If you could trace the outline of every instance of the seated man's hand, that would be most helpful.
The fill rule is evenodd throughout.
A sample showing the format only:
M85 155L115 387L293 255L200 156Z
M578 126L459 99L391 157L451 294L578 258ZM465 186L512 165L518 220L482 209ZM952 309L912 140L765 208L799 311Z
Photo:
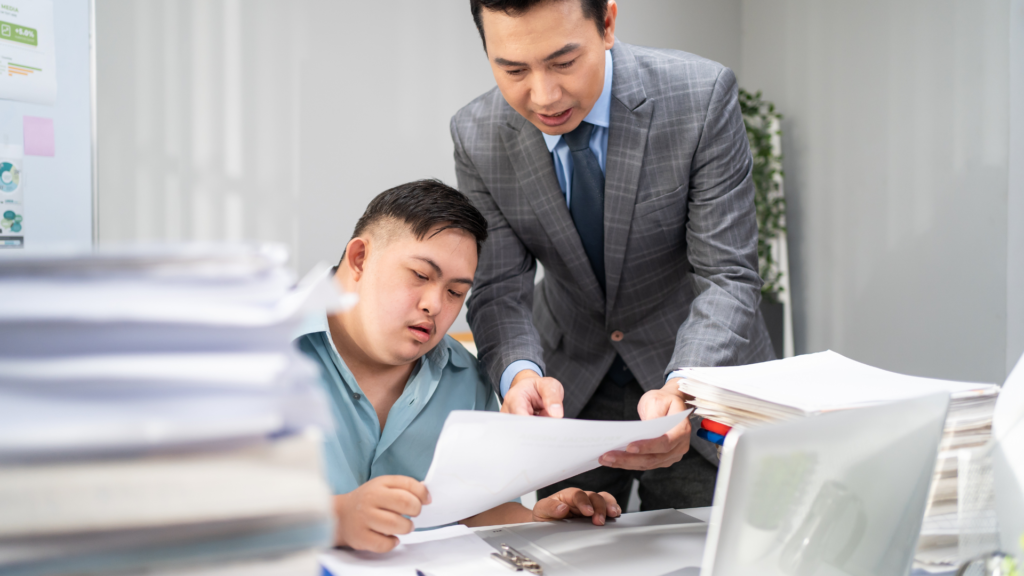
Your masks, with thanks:
M355 549L381 553L389 551L399 544L397 535L410 533L413 529L413 522L404 516L418 517L423 505L430 502L429 493L423 484L410 477L393 475L374 478L350 493L334 496L334 510L337 521L334 545L347 546Z
M549 377L543 377L531 370L522 370L514 378L502 404L501 412L511 414L560 418L564 415L562 404L564 394L562 384L556 379Z
M665 434L657 438L633 442L627 446L626 451L611 451L601 456L599 462L603 465L611 467L634 470L647 470L671 466L682 459L683 455L689 450L691 427L688 420L684 420ZM663 389L648 391L642 396L638 405L640 420L648 420L681 412L687 409L682 393L678 389L679 379L671 379Z
M599 493L584 491L578 488L567 488L537 502L533 509L533 521L548 521L579 517L590 517L594 525L605 525L605 518L614 518L621 515L621 509L613 496L606 492Z

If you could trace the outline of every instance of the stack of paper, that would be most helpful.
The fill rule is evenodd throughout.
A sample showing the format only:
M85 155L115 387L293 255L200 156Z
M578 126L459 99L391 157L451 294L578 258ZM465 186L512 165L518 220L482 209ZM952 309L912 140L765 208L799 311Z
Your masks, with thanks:
M696 414L725 426L749 426L904 399L937 391L949 391L951 399L944 435L936 467L927 516L940 516L957 512L958 449L983 446L991 437L993 411L999 391L999 385L958 382L901 375L858 363L830 351L746 366L706 368L682 368L681 391L694 397L690 404L696 407ZM949 538L922 540L922 551L928 547L932 558L956 555L956 540ZM943 547L947 553L934 553L933 544Z
M282 250L262 247L205 248L195 247L120 250L95 254L0 259L0 329L6 336L0 352L0 572L16 574L112 573L239 574L318 574L316 551L328 543L331 534L330 495L321 470L319 430L330 422L313 367L291 347L291 335L307 306L323 306L330 290L322 280L295 284Z

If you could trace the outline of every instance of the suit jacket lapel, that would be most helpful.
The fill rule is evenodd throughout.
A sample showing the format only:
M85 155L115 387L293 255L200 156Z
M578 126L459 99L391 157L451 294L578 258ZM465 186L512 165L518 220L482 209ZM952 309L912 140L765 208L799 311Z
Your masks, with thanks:
M627 48L616 41L612 49L614 68L612 91L612 98L606 166L605 197L605 260L607 293L605 315L609 318L614 305L618 290L648 134L655 102L647 100L635 58Z
M501 126L501 136L516 174L516 180L525 194L521 201L529 204L542 224L555 248L579 283L584 292L589 295L584 305L600 311L604 301L603 296L567 207L565 197L558 184L551 156L538 129L529 123L520 115L510 109L507 122Z

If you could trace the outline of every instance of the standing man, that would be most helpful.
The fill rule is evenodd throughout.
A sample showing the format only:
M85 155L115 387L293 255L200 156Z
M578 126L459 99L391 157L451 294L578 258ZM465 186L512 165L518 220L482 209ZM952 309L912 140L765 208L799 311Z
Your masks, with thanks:
M483 366L504 399L503 412L600 420L649 419L685 410L684 398L668 375L677 367L745 364L772 359L773 353L759 308L761 281L757 270L756 227L750 155L733 73L722 65L684 52L637 47L614 41L617 4L612 0L470 0L471 10L498 86L461 108L451 122L459 187L486 217L490 239L483 249L468 309ZM606 491L627 503L633 478L639 478L643 510L711 505L716 472L714 447L694 435L688 422L664 436L601 456L603 466L565 482L585 490ZM544 265L544 279L534 285L537 260ZM543 498L562 488L557 484L539 492ZM688 450L691 442L705 458Z

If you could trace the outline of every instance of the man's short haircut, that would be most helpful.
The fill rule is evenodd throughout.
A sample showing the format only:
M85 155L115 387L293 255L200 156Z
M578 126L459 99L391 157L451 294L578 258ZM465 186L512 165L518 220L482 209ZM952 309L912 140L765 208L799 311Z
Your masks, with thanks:
M357 223L352 238L362 236L378 226L386 226L393 222L405 224L418 240L423 240L429 233L431 237L447 229L465 230L475 238L478 255L487 235L487 223L484 217L461 192L435 179L428 179L406 183L382 192L372 200Z
M471 13L484 45L486 53L486 41L482 19L482 10L500 11L510 16L515 17L524 14L537 5L552 1L571 1L580 3L585 17L594 21L600 34L603 36L605 32L604 22L606 17L608 0L470 0Z

